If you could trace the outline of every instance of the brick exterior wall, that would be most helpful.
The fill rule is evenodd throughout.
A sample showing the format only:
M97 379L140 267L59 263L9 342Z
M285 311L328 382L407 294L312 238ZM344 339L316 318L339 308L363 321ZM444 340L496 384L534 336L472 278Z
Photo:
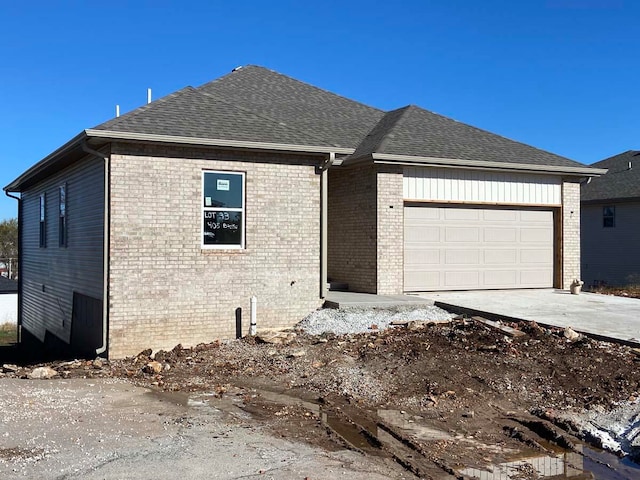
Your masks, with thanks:
M377 200L376 173L372 164L349 168L336 167L329 170L328 193L329 197L328 214L328 279L348 283L350 291L376 293L377 289L377 229L376 204Z
M573 280L581 278L580 265L580 184L576 181L570 181L564 180L562 186L562 198L563 206L562 210L563 246L563 283L562 288L568 290Z
M314 168L319 162L318 158L300 156L114 144L111 155L109 293L109 355L114 358L135 354L144 348L169 349L181 342L185 346L226 338L234 338L236 334L236 309L242 308L243 334L248 333L251 295L257 296L257 330L289 327L320 306L320 176ZM201 248L202 192L202 170L222 170L246 173L245 209L246 250L206 250Z
M403 190L403 167L385 166L379 166L377 174L377 216L378 232L377 255L377 293L381 295L395 295L403 293L404 285L404 213Z

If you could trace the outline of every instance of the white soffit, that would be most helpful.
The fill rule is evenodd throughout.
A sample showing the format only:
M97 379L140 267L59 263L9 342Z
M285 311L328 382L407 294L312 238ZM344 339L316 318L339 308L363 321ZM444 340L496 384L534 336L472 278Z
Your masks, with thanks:
M507 172L495 172L432 167L404 167L403 192L405 201L465 202L472 203L488 203L495 204L560 206L562 202L562 181L560 176Z

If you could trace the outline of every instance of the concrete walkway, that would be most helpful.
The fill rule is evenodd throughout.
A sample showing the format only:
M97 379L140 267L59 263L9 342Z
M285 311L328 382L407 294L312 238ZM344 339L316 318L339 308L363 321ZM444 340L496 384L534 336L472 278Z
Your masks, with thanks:
M640 346L640 299L585 293L573 295L566 291L547 289L530 290L441 292L420 294L422 298L432 300L436 306L458 313L470 313L492 318L498 317L510 320L525 320L534 321L542 325L562 327L570 327L576 331L596 337L615 339L634 346Z
M388 296L363 293L339 291L329 291L325 299L324 307L336 309L349 308L388 308L402 306L410 306L433 305L433 300L417 296L399 295Z

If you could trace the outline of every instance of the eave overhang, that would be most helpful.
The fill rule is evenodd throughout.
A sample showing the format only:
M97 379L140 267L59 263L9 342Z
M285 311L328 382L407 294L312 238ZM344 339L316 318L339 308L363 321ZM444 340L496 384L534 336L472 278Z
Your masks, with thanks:
M2 189L6 192L19 192L53 172L61 169L73 163L86 154L82 150L82 144L88 140L87 134L83 131L34 165L9 184Z
M456 159L435 157L428 157L374 153L356 157L352 157L342 162L344 166L366 162L371 162L378 164L413 166L434 166L448 168L456 168L486 170L494 170L516 172L525 172L582 177L597 177L606 173L608 169L599 169L586 166L582 167L543 165L533 164Z
M86 129L33 166L4 188L4 192L19 192L49 175L73 163L86 155L82 148L83 144L88 143L94 148L100 148L110 142L115 141L153 143L225 148L245 150L275 151L277 152L315 154L324 156L332 153L342 155L348 155L354 152L353 148L326 146L302 145L217 139L150 134L90 129Z

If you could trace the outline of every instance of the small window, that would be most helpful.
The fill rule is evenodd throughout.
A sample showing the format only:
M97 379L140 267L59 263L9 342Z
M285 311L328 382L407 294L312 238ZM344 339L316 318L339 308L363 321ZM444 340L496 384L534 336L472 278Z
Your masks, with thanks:
M60 247L67 247L66 210L66 184L64 184L59 187L59 220L58 224L59 242Z
M611 228L615 227L615 206L604 206L603 209L603 228Z
M238 173L211 171L204 171L203 176L203 191L202 204L203 208L202 231L202 248L218 248L243 249L245 244L244 221L244 197L245 173Z
M43 248L46 247L46 197L44 192L40 195L39 234L39 246Z

